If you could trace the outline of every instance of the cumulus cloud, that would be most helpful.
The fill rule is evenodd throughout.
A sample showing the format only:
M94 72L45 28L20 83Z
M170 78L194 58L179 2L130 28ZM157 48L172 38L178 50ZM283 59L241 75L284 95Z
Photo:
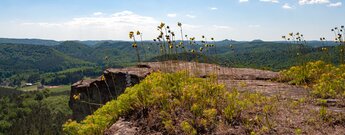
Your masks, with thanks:
M30 38L37 38L61 40L129 40L128 35L128 31L134 31L138 30L142 32L144 40L150 40L156 37L159 33L156 28L162 20L158 20L155 18L148 16L141 15L130 11L124 11L111 14L107 13L97 14L91 14L87 16L72 18L70 20L57 22L17 22L12 24L0 25L0 29L3 31L0 31L0 35L7 37ZM209 25L187 24L183 23L182 27L185 33L196 37L201 37L202 34L215 37L222 39L226 38L228 32L233 30L232 27L224 25ZM170 26L172 30L179 30L179 28L175 22L170 23L165 22ZM196 16L190 15L188 16L192 18Z
M240 3L249 2L249 0L239 0Z
M104 14L101 12L96 12L92 14L95 16L100 16Z
M212 27L216 29L231 29L231 27L222 25L213 25Z
M310 4L308 5L313 4L326 4L331 2L328 0L299 0L299 4L302 5L303 5Z
M178 15L174 13L170 13L172 14L167 14L167 17L174 18Z
M211 7L210 10L218 10L218 8L216 7Z
M40 37L58 39L127 39L127 33L132 30L139 30L151 36L154 34L151 30L155 30L155 26L161 22L152 17L139 15L134 13L130 11L122 11L110 15L106 15L97 13L92 14L92 16L80 17L74 18L68 21L62 22L29 22L21 23L22 31L30 31L30 33L38 35Z
M327 6L330 7L341 7L342 6L342 2L337 2L335 3L331 3Z
M292 9L292 6L289 5L289 3L285 3L282 7L284 9Z
M197 17L194 15L187 14L186 17L194 19L195 18Z
M252 24L247 26L250 28L260 28L262 26L257 24L256 24Z
M262 2L268 2L275 3L279 3L279 0L259 0Z

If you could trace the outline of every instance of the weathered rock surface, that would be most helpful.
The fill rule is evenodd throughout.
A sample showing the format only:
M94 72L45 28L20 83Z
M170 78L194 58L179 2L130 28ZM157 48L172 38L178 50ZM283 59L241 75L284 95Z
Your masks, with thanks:
M106 130L104 134L107 135L134 135L138 134L138 128L133 126L134 125L131 122L123 120L125 119L120 119L115 123L107 130Z
M279 74L276 72L252 69L244 68L229 68L221 67L211 64L188 62L167 61L165 62L152 62L143 64L139 66L119 69L112 69L112 68L105 70L102 76L96 79L88 80L82 80L72 85L69 105L72 109L73 113L73 119L78 120L83 120L86 116L91 114L105 103L117 97L124 92L125 88L132 86L138 83L148 75L153 72L157 71L166 72L175 72L183 70L188 70L190 74L196 75L200 77L207 77L212 74L218 76L220 83L224 83L229 90L235 88L241 91L247 91L260 92L269 95L277 95L277 94L291 98L298 98L307 94L307 90L303 88L286 84L279 83L268 81L278 77ZM74 98L80 94L80 98Z
M79 121L83 119L88 115L92 114L96 110L110 100L114 99L118 96L124 92L125 88L132 86L138 83L142 79L143 79L148 75L153 72L152 68L145 67L141 68L131 67L132 68L114 69L108 69L104 71L103 75L96 79L86 80L82 80L75 83L71 86L70 98L69 105L73 112L73 119Z

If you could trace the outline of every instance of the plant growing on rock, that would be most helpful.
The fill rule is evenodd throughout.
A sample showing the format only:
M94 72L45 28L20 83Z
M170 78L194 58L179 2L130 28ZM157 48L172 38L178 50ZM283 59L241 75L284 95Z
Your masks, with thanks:
M158 115L155 121L159 121L158 126L165 129L158 129L165 134L206 134L216 130L217 126L222 123L232 126L234 124L239 124L251 118L243 114L253 108L262 107L267 104L272 104L274 101L259 94L244 93L242 94L235 90L231 91L226 90L224 86L201 78L190 77L186 73L181 72L177 73L153 73L145 79L139 84L126 89L125 93L121 95L115 100L109 102L91 115L79 123L75 121L69 121L64 124L63 129L66 134L102 134L106 128L116 121L120 117L131 115L135 111L134 115L140 115L140 118L145 120L149 115ZM154 128L149 123L146 128ZM140 113L146 109L147 113ZM267 124L262 123L263 127ZM266 119L269 119L268 114Z
M135 38L134 32L132 31L130 31L129 34L129 38L132 39L133 39L133 43L132 46L136 51L136 52L138 63L139 65L141 62L140 56L139 52L137 42Z
M336 27L330 30L334 33L335 38L335 42L340 44L339 45L339 47L338 45L339 51L339 63L341 64L345 64L345 30L344 26L339 27L341 28Z

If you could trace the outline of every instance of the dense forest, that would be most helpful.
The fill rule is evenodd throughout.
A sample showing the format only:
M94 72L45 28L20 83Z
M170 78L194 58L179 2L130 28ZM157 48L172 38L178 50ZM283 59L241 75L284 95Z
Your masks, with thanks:
M85 77L96 77L104 68L111 67L124 67L134 65L137 61L135 54L135 50L131 48L131 42L121 41L69 41L61 42L48 40L28 39L0 39L0 85L16 87L26 82L34 83L37 82L42 82L46 84L53 85L70 84ZM157 48L157 44L152 41L143 41L139 47L140 56L143 61L158 61L164 59L172 59L189 60L197 59L201 62L217 63L229 67L248 67L262 69L267 69L276 71L288 68L294 65L298 65L297 58L301 57L307 61L319 60L321 58L333 63L337 63L336 56L328 55L337 53L330 53L336 50L336 44L331 42L326 42L310 41L303 49L303 56L296 56L299 51L298 46L289 44L286 42L264 42L259 40L255 40L251 42L243 42L227 40L214 42L217 48L211 48L201 55L195 54L190 54L189 49L198 50L202 43L198 42L185 48L176 48L174 53L166 54L170 56L162 56ZM331 51L326 54L322 51L322 46L326 46ZM185 53L187 58L173 56L178 53Z

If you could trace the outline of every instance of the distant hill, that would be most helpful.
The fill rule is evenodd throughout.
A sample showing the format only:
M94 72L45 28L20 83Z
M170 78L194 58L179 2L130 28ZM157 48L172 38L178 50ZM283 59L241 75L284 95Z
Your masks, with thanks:
M67 78L67 76L73 76L80 79L84 77L83 75L90 74L95 74L91 71L85 72L84 68L94 68L103 69L109 67L122 67L131 66L137 63L136 51L132 46L132 42L124 41L106 41L94 42L88 45L80 41L65 41L53 46L40 45L4 43L0 44L0 83L7 78L20 78L24 79L34 78L46 73L52 74L48 78L52 78L57 75L57 78ZM266 42L264 41L256 42L224 40L215 42L216 47L210 48L206 48L199 41L192 45L185 41L185 49L179 48L173 48L169 54L163 55L158 44L154 42L150 41L139 42L138 45L141 61L157 61L175 59L193 61L217 63L223 66L232 67L243 67L263 69L267 69L277 71L288 68L295 65L301 64L301 59L305 61L325 60L337 64L339 59L337 49L338 47L329 42L330 46L327 46L329 54L321 51L320 42L316 41L311 41L300 50L297 45L289 44L285 42ZM55 73L59 71L67 70L73 68L78 68L75 72L60 75ZM204 47L204 52L200 53L199 48ZM191 54L191 49L197 52ZM46 80L50 82L60 82L58 81ZM72 82L67 80L62 82ZM12 76L20 74L20 76ZM303 54L299 56L296 54Z
M51 46L58 45L60 42L52 40L35 39L20 39L4 38L0 38L0 45L1 43L14 44L25 44L36 45L40 45Z
M65 69L79 66L84 65L92 65L92 63L76 58L67 55L53 48L48 46L36 45L14 44L0 44L0 70L9 70L16 71L27 70L50 71L57 71Z

